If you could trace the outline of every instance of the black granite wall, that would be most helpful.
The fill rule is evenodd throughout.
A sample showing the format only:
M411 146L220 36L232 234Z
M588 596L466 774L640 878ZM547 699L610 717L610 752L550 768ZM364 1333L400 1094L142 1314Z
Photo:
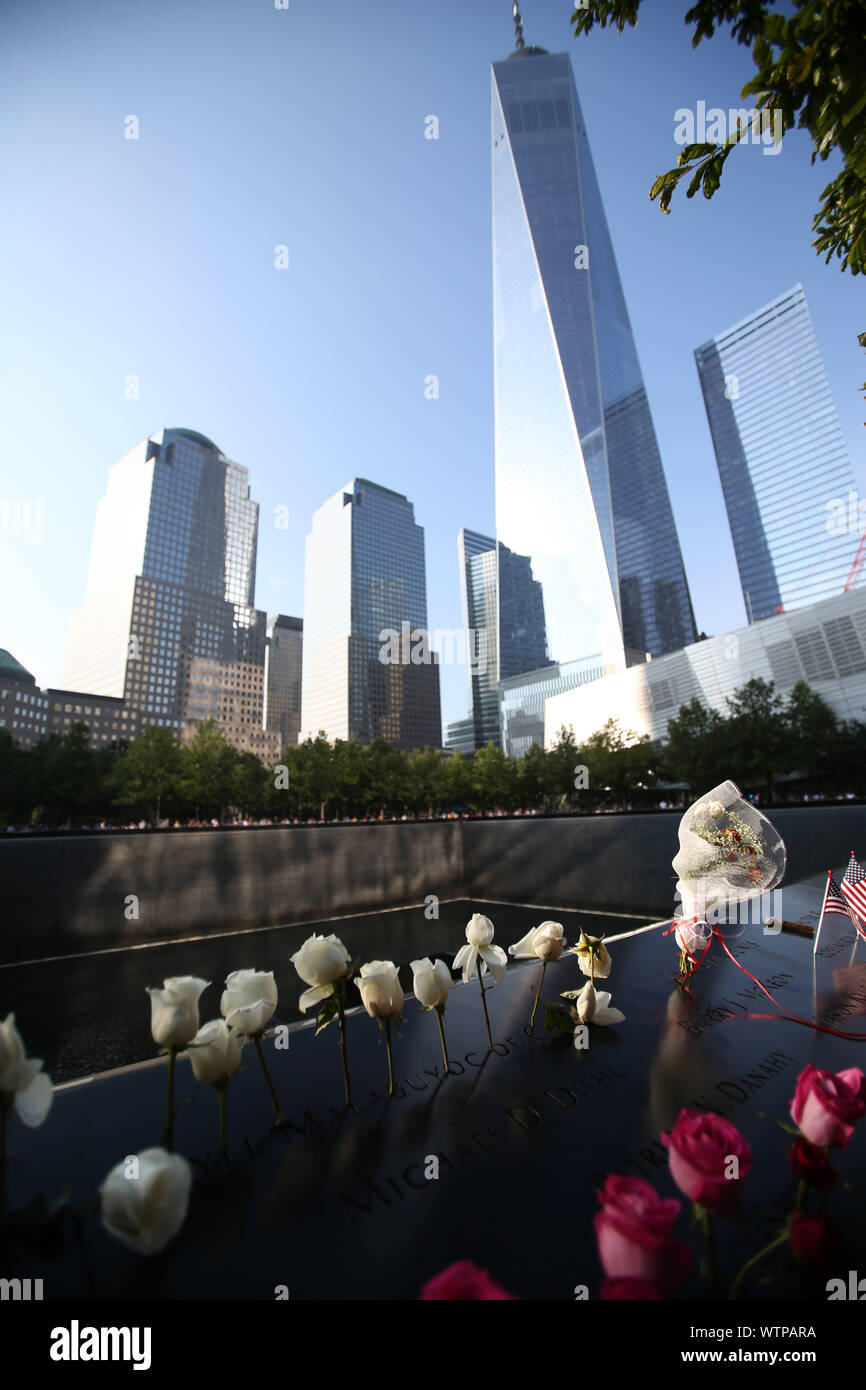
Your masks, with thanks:
M548 906L609 909L661 917L673 910L674 875L670 865L677 848L678 813L550 819L525 819L206 832L138 833L98 836L0 839L1 962L285 922L311 920L387 906L420 903L429 895L513 901ZM781 809L772 814L788 846L790 881L845 864L850 847L866 859L866 813L861 806Z

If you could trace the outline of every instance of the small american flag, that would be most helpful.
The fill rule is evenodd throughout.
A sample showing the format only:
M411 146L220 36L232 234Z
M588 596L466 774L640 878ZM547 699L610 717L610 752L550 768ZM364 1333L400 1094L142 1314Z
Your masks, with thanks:
M829 876L829 883L824 908L824 915L839 914L851 921L852 915L851 910L846 900L842 895L832 872Z
M855 913L866 923L866 873L852 851L849 863L841 884L841 892L850 909L854 909L851 914L856 926Z

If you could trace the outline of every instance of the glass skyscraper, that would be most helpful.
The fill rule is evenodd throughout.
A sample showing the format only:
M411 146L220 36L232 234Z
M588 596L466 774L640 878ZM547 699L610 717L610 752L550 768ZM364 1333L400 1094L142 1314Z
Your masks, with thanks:
M265 724L268 729L279 733L282 747L297 745L301 723L301 700L303 645L303 623L301 619L279 614L268 623L265 659Z
M798 285L696 350L695 356L719 470L749 623L844 592L860 541L856 504L849 524L849 492L856 494L854 477L802 286Z
M85 600L70 616L63 675L66 688L124 699L123 733L132 739L153 723L187 736L205 719L216 718L235 747L268 754L277 740L263 729L265 614L254 607L258 504L249 498L248 469L231 461L204 435L185 429L163 429L145 440L110 469L107 491L98 504Z
M468 632L475 634L474 651L484 650L484 661L469 666L469 683L475 747L482 748L489 742L501 743L498 680L546 665L547 655L542 586L533 578L529 558L517 555L491 538L462 527L458 539L458 545L464 625Z
M692 609L660 456L568 55L524 46L518 17L518 49L506 60L493 64L492 79L493 259L497 540L512 553L526 557L542 590L549 663L580 663L595 653L665 653L695 639Z
M377 737L406 750L442 744L438 662L428 645L424 529L415 522L413 504L403 495L365 479L355 478L316 511L306 546L302 738L323 732L329 740L352 738L364 744Z

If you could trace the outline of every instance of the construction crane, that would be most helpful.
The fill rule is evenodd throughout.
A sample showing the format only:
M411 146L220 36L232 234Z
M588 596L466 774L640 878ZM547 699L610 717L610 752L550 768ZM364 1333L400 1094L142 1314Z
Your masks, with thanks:
M845 593L859 585L863 571L866 566L866 531L862 536L844 588Z

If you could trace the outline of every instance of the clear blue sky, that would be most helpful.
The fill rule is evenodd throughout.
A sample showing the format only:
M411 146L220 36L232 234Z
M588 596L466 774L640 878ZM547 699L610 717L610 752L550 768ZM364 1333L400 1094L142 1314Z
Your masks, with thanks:
M40 0L4 0L0 29L2 223L0 365L3 428L0 497L42 501L44 537L0 536L1 641L44 685L59 683L68 609L83 598L95 508L112 462L162 425L199 429L250 471L252 495L261 504L257 604L271 613L303 614L303 545L314 509L355 473L407 493L426 532L430 626L456 629L461 623L455 537L461 525L488 531L494 526L489 121L490 63L512 51L511 0L292 0L286 12L267 0ZM810 167L808 138L792 132L775 158L752 146L734 151L715 200L676 198L669 218L646 198L652 178L675 163L674 111L702 100L726 109L738 104L750 57L723 33L693 52L682 0L646 0L638 29L572 38L569 0L523 0L526 42L570 52L664 461L699 626L713 634L744 623L743 605L693 355L694 347L802 280L858 478L863 486L863 356L856 337L866 326L863 284L818 259L811 246L811 218L836 162ZM463 670L443 667L443 716L449 721L466 714ZM289 246L290 270L274 269L275 245ZM439 116L440 140L424 139L425 116ZM428 373L440 378L439 401L423 396ZM290 508L289 530L275 529L274 509ZM128 115L139 118L139 140L123 138ZM139 399L123 395L130 375L139 377Z

